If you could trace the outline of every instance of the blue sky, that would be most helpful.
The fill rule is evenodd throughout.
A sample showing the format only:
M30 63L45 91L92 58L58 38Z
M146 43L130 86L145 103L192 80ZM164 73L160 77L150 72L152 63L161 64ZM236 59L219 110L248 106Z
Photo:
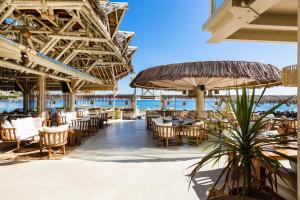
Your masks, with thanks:
M173 63L191 61L218 60L234 60L257 61L272 64L280 68L297 62L297 51L296 44L290 43L273 43L228 41L216 44L208 44L206 41L210 38L210 33L204 32L202 29L203 24L208 18L209 11L208 0L188 0L184 1L180 0L123 0L129 3L129 9L124 18L120 29L123 30L133 31L137 34L131 44L140 48L135 55L133 61L136 75L141 70L157 65ZM130 82L130 75L119 82L119 94L129 94L134 91L128 86ZM296 94L296 88L287 88L278 87L267 90L269 94Z

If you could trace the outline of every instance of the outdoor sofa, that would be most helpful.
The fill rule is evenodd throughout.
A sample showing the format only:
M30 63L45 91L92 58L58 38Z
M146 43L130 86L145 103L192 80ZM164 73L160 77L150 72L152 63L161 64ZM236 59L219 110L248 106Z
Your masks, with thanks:
M11 123L7 120L4 121L1 126L1 138L4 144L7 143L16 142L17 144L17 149L21 148L20 147L20 142L23 141L27 140L31 138L34 139L34 137L39 135L39 131L42 129L43 125L43 119L38 117L37 118L29 117L27 118L20 118L15 120L11 120Z

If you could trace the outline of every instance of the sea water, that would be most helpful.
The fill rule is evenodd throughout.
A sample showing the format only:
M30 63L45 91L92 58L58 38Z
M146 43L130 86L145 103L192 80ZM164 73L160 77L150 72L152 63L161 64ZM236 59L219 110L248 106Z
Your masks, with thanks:
M168 101L167 106L168 109L187 110L195 110L196 106L195 100L188 99L186 100L172 100ZM106 100L98 99L94 101L90 100L75 100L75 107L111 107L113 103L112 100ZM9 112L19 108L23 108L23 103L22 99L17 99L13 100L4 100L0 101L0 112L6 111ZM161 108L161 104L160 100L137 100L136 104L138 109L143 110L152 110ZM48 108L63 108L63 100L52 101L48 100L46 106ZM216 99L207 99L205 103L205 110L215 110L217 106L216 105ZM132 106L130 100L115 100L115 106L117 107L128 108ZM297 109L296 105L282 105L277 111L296 111ZM265 103L260 105L255 111L264 111L272 108L273 104L269 103ZM36 107L36 102L34 102L34 106Z

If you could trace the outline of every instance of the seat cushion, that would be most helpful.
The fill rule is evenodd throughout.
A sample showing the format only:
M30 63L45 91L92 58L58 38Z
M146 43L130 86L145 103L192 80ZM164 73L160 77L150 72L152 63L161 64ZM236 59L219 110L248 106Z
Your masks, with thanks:
M39 133L37 129L33 129L21 130L19 128L19 132L18 129L16 129L16 136L17 140L22 140L30 138L34 136L37 136Z

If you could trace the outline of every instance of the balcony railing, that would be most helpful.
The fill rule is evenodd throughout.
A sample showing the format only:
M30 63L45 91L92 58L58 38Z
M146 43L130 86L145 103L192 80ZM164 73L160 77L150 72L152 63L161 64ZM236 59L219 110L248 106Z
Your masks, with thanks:
M211 9L211 14L214 14L215 11L219 9L217 8L220 8L222 4L223 4L225 0L210 0L211 2L210 1Z

